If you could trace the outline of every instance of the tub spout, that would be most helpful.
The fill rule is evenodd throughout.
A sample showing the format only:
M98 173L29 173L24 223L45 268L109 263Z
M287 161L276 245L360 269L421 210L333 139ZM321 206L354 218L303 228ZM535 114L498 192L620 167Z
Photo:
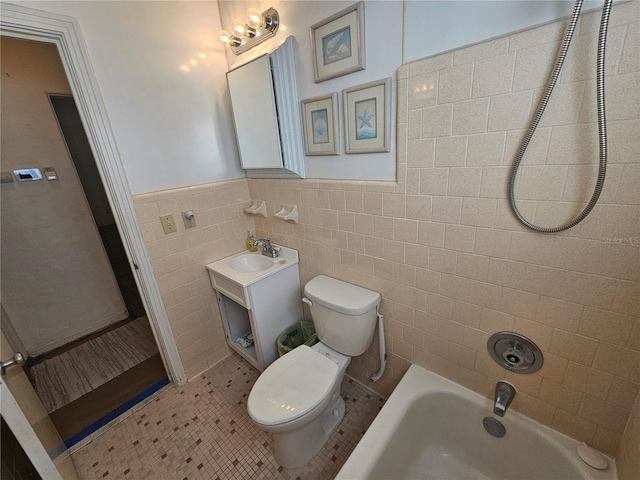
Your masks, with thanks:
M516 394L516 390L514 386L507 382L501 381L496 384L495 395L495 402L493 410L494 414L503 417L508 409Z

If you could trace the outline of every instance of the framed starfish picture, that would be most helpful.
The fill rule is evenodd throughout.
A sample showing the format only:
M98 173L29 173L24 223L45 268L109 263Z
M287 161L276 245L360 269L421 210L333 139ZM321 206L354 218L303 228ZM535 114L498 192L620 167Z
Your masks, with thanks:
M308 99L301 101L303 126L303 131L305 143L305 154L310 156L317 155L337 155L339 151L338 120L338 93L333 93L326 95Z
M344 121L345 131L345 150L347 154L390 152L390 122L391 100L391 77L381 80L353 87L343 90Z
M314 59L314 68L315 82L319 83L329 79L348 74L365 68L364 35L364 2L359 2L311 26L311 34Z

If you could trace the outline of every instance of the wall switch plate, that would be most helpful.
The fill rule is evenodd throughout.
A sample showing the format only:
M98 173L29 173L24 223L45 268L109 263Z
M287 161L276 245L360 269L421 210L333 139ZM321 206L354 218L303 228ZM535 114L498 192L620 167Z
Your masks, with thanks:
M165 234L168 234L176 231L177 227L175 223L174 218L172 214L170 214L166 215L160 216L160 218L163 228Z
M196 226L196 222L194 212L191 210L187 211L182 212L182 215L184 223L185 229L191 228Z
M58 177L56 172L54 168L50 167L44 167L43 170L45 178L50 181L54 180L58 180Z

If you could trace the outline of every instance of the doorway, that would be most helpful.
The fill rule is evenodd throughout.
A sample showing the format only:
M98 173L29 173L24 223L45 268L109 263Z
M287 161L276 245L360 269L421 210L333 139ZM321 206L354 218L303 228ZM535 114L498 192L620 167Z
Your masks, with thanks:
M130 317L134 318L146 315L141 297L135 282L134 274L128 261L124 247L105 191L94 158L72 95L49 94L48 98L68 150L70 159L74 166L107 256Z
M129 316L125 319L69 345L58 349L51 353L67 363L78 360L82 355L94 355L96 349L100 349L102 361L112 366L98 365L101 375L107 374L110 380L88 391L78 398L50 412L51 419L69 446L85 436L85 430L93 430L112 418L127 405L134 403L167 384L168 380L161 358L150 329L147 315L113 215L72 95L48 95L48 96L70 156L85 194L102 242ZM88 377L95 377L95 372L82 373Z
M141 230L136 218L130 191L103 100L99 91L79 24L74 18L0 1L0 34L6 37L37 41L54 45L62 61L101 175L103 179L130 262L135 268L136 279L165 366L172 382L180 386L187 381L186 375L162 300ZM73 470L68 453L64 448L55 451L56 456L47 451L48 439L54 437L55 428L44 431L46 438L29 429L14 431L21 445L41 475L47 478L59 478L58 471ZM37 401L27 402L14 396L8 384L0 382L2 408L4 412L13 412L11 417L16 426L31 423L36 420L41 427L50 418L46 416L29 420L34 411L33 404L43 406ZM9 352L11 348L3 343L3 352ZM53 461L62 456L66 457L59 463ZM73 478L72 473L67 473L64 478ZM30 388L30 395L35 396L35 392Z
M51 89L69 92L60 79L65 76L55 46L24 40L3 38L3 111L10 118L3 118L3 169L13 181L3 184L3 273L3 303L21 345L31 358L29 372L53 422L68 446L76 443L169 381L123 244L73 98L69 93L42 98L34 91L15 90L15 84L34 84L33 73L29 68L43 53L56 55L57 61L46 58L39 61L38 72L44 75L57 64L58 70ZM54 176L21 183L13 169L32 165L44 173L46 165L52 169ZM28 61L11 62L11 48L19 48L19 55ZM55 131L67 141L61 150ZM35 164L39 157L46 158L46 164Z

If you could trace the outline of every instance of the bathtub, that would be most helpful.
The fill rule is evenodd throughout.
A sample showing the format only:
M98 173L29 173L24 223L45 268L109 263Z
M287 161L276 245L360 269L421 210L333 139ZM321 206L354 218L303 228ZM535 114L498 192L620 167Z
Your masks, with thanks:
M337 480L392 479L397 480L420 479L450 479L455 480L474 479L553 480L616 480L614 461L608 457L609 466L605 471L595 470L580 460L575 450L578 442L511 410L502 418L493 415L491 401L457 384L416 365L412 365L336 477ZM482 420L488 416L499 419L507 429L503 438L492 437L484 430Z

